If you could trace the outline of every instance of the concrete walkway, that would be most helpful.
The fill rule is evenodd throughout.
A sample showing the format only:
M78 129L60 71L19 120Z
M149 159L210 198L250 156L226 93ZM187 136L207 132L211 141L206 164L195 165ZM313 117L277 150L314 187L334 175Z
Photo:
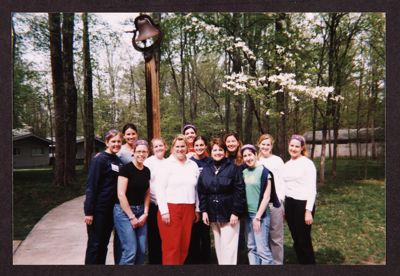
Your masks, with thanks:
M87 240L86 226L84 222L83 206L84 196L82 196L64 203L48 212L34 227L27 237L19 245L13 255L13 265L77 265L84 264L85 253ZM112 236L108 248L108 252L106 264L114 264L113 257L113 250L112 240Z

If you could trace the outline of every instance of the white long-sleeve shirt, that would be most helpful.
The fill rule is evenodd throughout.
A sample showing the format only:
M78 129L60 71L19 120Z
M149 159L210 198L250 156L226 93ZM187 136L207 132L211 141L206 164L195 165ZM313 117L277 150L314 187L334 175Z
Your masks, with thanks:
M156 176L160 180L155 188L157 202L161 215L169 213L168 207L167 203L182 204L196 204L196 211L199 211L197 190L196 188L199 175L199 170L197 164L188 158L183 164L172 155L163 162L160 174Z
M316 194L316 169L314 164L311 160L303 156L301 156L294 160L291 159L284 164L282 172L282 176L285 183L285 193L287 197L291 197L298 200L306 200L306 210L312 211L315 202Z
M160 172L162 169L162 165L165 160L164 158L159 160L156 156L152 155L144 161L144 165L149 168L151 173L150 184L150 198L152 203L157 204L156 196L155 192L155 188L158 184L159 181L157 175L161 173Z
M278 197L280 201L284 201L285 195L285 184L282 178L282 171L284 163L282 159L278 156L274 155L272 155L267 158L261 156L259 160L258 159L259 164L261 164L268 169L272 173L274 177L275 189Z

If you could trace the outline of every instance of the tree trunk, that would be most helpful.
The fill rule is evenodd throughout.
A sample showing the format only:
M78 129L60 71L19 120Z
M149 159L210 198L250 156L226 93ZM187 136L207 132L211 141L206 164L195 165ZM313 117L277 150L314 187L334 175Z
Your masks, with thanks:
M184 60L184 56L187 38L187 34L183 30L183 21L180 26L180 52L181 72L181 84L180 82L181 90L181 110L182 126L186 123L185 108L185 87L186 61Z
M93 99L92 76L92 69L90 55L89 31L88 22L88 16L87 12L82 14L83 26L83 54L84 92L84 118L83 122L84 126L84 147L85 151L84 164L84 171L87 172L89 167L90 162L93 154L95 150L94 133Z
M311 154L310 158L313 160L314 158L316 142L315 140L316 134L316 130L317 112L317 99L314 99L313 102L313 108L312 125L312 133L311 150Z
M248 94L246 94L246 110L244 134L244 142L247 144L249 144L253 143L253 134L252 136L253 128L253 117L255 109L254 102L250 95Z
M74 13L63 13L62 36L63 34L63 57L64 85L66 100L66 138L65 171L64 180L65 178L65 185L71 185L75 178L76 144L77 111L77 90L75 85L73 63L73 44L74 22Z
M229 91L225 90L225 131L228 132L229 132L230 126L230 122L231 114L230 109L231 111L230 102L231 96ZM225 56L225 74L229 74L230 72L230 61L227 54Z
M53 98L54 102L55 124L55 140L56 138L55 158L54 185L63 186L64 182L65 154L65 117L64 119L65 111L65 107L64 100L65 96L63 70L62 51L61 31L60 24L61 22L60 17L60 13L49 13L48 17L50 38L50 52L52 76Z
M279 115L278 124L278 133L277 138L279 154L282 159L286 161L287 152L286 121L287 111L286 113L285 95L286 91L285 90L276 94L277 110ZM284 25L286 14L280 13L275 21L275 38L277 44L282 40L282 35L284 31ZM284 64L283 59L276 50L275 56L276 54L277 64L278 66L282 66ZM279 74L278 70L276 73ZM285 68L280 68L283 69Z

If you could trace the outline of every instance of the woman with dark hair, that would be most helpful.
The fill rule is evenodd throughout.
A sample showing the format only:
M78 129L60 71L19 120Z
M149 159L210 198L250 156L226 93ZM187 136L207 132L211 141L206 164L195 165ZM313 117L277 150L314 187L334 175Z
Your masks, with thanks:
M241 166L243 164L243 160L240 151L242 144L242 143L239 136L236 132L228 132L223 136L223 140L227 148L227 157L234 162L237 166Z
M306 145L304 137L300 135L292 135L290 139L288 149L291 159L284 164L282 176L285 183L286 190L285 205L285 217L294 242L293 246L295 250L297 258L300 264L315 264L315 258L312 244L311 233L311 227L313 220L315 210L316 188L316 169L314 164L311 160L307 158Z
M193 156L195 152L194 147L194 139L197 135L197 127L192 124L185 124L182 128L182 133L185 137L188 144L188 158L189 158Z
M245 169L245 164L243 163L243 159L241 155L241 151L242 143L239 136L236 132L231 131L227 133L223 136L223 140L226 145L227 149L227 157L238 166L241 171ZM246 258L242 258L243 254L246 249L245 232L246 225L244 220L240 220L241 226L240 224L239 242L238 246L239 248L238 252L239 262L241 263L245 263L247 262Z
M199 216L198 211L198 200L196 187L199 174L199 170L195 162L187 158L187 152L188 146L184 135L180 134L174 138L171 147L171 156L165 160L159 175L160 183L155 187L156 191L156 197L159 209L158 216L158 223L162 244L162 263L170 265L179 265L184 264L188 252L193 221L197 220Z
M200 205L200 210L202 213L202 220L206 225L210 225L214 235L215 247L217 258L219 264L237 264L238 242L240 227L239 218L244 214L246 206L245 189L241 170L232 161L226 157L227 153L227 149L225 143L220 138L214 138L209 145L212 162L203 168L198 181L198 189Z
M113 219L113 208L117 194L117 182L119 169L123 164L116 154L120 150L122 142L122 134L117 130L111 128L105 135L106 150L96 155L91 161L86 186L86 196L84 204L85 222L87 225L88 240L85 258L85 264L105 264L108 245L112 230L114 226Z
M191 264L207 264L210 260L211 248L210 231L210 227L199 220L193 224L189 252L186 263ZM211 160L207 153L207 139L201 135L195 137L194 142L194 147L195 153L190 159L194 161L198 166L201 174L203 167L209 164Z
M117 154L118 156L124 164L127 164L131 162L134 154L133 150L135 143L136 142L138 138L138 134L137 127L132 123L128 123L124 125L122 130L123 138L125 142L122 146L120 151Z
M155 192L156 188L159 184L160 180L158 176L162 168L163 164L165 160L165 155L168 148L167 144L163 138L153 138L151 142L151 147L153 155L148 158L144 161L144 165L149 168L151 173L150 184L150 200L149 216L147 221L148 237L148 256L149 264L161 264L162 262L161 239L157 222L158 205Z
M277 207L281 206L279 200L276 194L273 177L270 173L267 168L260 164L257 164L257 152L255 147L250 144L246 144L241 148L241 152L244 161L247 166L243 171L243 176L246 188L247 214L247 237L248 257L250 265L273 265L273 259L269 244L270 217L269 202L270 202Z

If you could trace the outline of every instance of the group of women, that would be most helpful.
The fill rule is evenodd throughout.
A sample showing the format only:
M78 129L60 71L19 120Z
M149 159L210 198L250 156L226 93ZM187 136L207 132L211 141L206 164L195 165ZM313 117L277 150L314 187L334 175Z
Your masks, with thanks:
M85 264L105 264L108 243L114 228L114 259L116 264L144 264L147 255L149 264L175 265L209 263L211 252L210 229L213 234L215 251L219 264L236 264L241 233L240 228L246 228L248 256L249 264L283 264L283 242L284 222L286 218L294 243L294 248L300 264L314 264L315 260L311 237L311 229L315 208L316 186L316 170L312 161L307 158L304 136L294 134L289 141L290 160L285 163L280 157L272 154L274 140L271 135L262 134L256 146L250 144L242 145L239 136L233 132L209 141L198 133L197 128L191 124L186 124L172 142L170 154L166 159L168 146L163 138L154 138L149 145L146 140L139 140L136 125L126 123L121 132L111 129L105 136L106 150L93 158L89 169L84 207L88 238Z

